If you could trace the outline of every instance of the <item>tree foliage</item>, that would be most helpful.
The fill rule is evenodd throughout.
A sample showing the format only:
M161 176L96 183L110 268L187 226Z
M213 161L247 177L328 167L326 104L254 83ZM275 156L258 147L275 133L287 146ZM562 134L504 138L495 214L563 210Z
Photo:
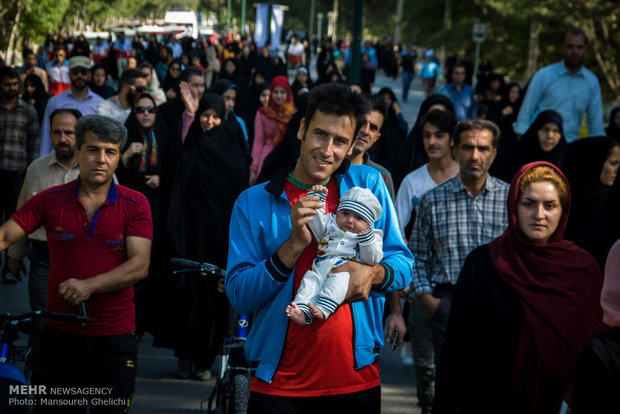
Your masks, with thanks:
M498 72L506 74L516 79L527 80L526 73L531 23L534 19L540 22L539 49L537 64L538 68L560 60L560 48L563 32L570 27L578 27L585 31L588 39L588 51L586 66L595 72L600 80L605 100L620 99L620 75L617 63L620 59L620 44L618 36L618 19L620 15L620 3L612 0L473 0L445 0L432 2L407 2L405 13L406 28L402 33L409 33L417 45L427 43L436 47L443 46L449 51L473 57L475 45L471 39L473 23L487 23L486 41L481 45L482 55L489 58ZM452 8L451 26L446 28L444 24L444 14L448 1Z
M534 20L539 23L537 68L561 59L559 51L562 32L571 25L582 28L587 33L589 48L586 65L598 74L606 99L620 99L620 41L618 37L620 4L617 0L434 0L430 1L405 1L401 29L401 42L430 46L473 57L475 45L471 38L473 23L482 22L487 24L486 40L481 46L482 56L489 58L497 71L516 79L527 80L527 70L530 42L530 29ZM20 43L41 42L46 34L72 29L80 21L101 26L110 16L130 18L162 18L166 10L181 8L199 10L207 14L215 13L223 26L227 18L227 0L3 0L3 7L0 11L0 50L5 50L19 3L23 7L18 33ZM364 36L374 40L382 40L393 36L396 10L398 0L364 0ZM285 30L308 30L311 1L285 0L262 0L268 3L288 5L284 21ZM337 37L350 37L354 22L354 0L339 0ZM328 13L332 11L335 0L316 0L316 13L323 13L323 34L327 31ZM240 27L242 0L231 0L231 22ZM254 1L246 0L246 23L252 26L255 19ZM319 18L315 17L314 32ZM446 16L446 7L451 11Z

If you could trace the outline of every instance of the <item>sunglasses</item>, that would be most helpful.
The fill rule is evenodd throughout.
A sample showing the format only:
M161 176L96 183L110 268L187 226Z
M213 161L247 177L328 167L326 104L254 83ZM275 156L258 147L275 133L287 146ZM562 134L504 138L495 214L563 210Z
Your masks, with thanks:
M155 114L156 112L156 107L152 106L139 106L141 107L136 107L134 110L135 113L140 114L146 113Z
M144 92L147 89L143 86L140 86L128 85L128 88L132 91L140 93Z
M83 68L74 68L76 69L71 69L71 74L76 75L85 75L89 73L90 71L89 69Z

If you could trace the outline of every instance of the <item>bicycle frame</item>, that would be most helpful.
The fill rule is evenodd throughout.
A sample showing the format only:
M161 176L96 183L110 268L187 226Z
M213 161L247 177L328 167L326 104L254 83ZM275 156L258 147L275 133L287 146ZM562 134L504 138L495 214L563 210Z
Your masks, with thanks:
M237 314L232 335L227 336L220 348L218 374L216 384L209 398L201 402L201 413L203 409L203 405L207 403L207 414L214 414L242 414L246 412L249 395L249 387L251 368L245 358L244 347L250 328L248 315ZM223 269L208 263L203 263L177 258L172 258L170 264L182 268L173 272L175 274L193 271L200 273L201 277L214 276L219 277L221 282L219 286L220 291L224 290L223 282L226 273ZM215 400L215 408L212 407Z
M37 317L42 317L50 319L81 322L83 324L89 320L84 303L81 303L81 314L60 313L47 311L33 311L20 314L4 313L0 315L0 329L1 333L0 340L0 383L3 387L9 385L27 385L28 364L26 362L23 373L13 364L18 361L27 361L30 349L28 346L14 346L13 342L18 339L20 331L25 333L24 326L24 321L28 321L32 318ZM11 408L22 407L19 404L12 407L2 406L8 401L6 392L3 388L0 392L3 398L0 398L0 411L8 410L12 412ZM14 398L26 401L29 400L28 394L23 394ZM24 408L29 404L25 403Z

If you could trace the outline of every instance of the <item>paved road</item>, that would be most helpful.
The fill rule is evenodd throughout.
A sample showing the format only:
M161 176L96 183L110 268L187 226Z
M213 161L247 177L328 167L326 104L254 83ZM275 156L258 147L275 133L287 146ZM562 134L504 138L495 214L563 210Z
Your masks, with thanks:
M172 351L151 347L152 338L147 334L142 339L139 346L138 373L135 395L130 413L135 414L196 414L200 412L200 401L209 395L214 384L214 380L202 382L175 379L176 360ZM416 403L415 390L415 379L412 367L404 367L400 360L398 351L392 353L391 348L386 348L380 355L380 366L382 382L382 412L388 414L408 413L413 414L419 413ZM27 286L25 281L15 285L0 284L0 312L22 312L28 310ZM411 129L424 96L421 85L415 80L410 91L409 102L402 104L404 115ZM395 81L378 73L374 89L376 93L381 87L390 86L399 98L401 94L400 78Z

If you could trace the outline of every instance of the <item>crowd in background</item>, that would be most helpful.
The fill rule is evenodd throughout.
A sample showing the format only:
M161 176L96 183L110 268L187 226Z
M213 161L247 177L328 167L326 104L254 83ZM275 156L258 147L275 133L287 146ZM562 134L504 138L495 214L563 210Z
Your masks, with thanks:
M151 204L155 233L149 278L136 289L138 331L154 333L155 345L176 349L179 378L188 378L192 364L197 378L206 379L228 325L228 307L225 295L217 290L217 282L185 276L170 278L169 258L183 257L227 267L228 225L236 197L249 186L270 180L281 167L296 160L299 153L298 129L305 112L308 92L317 85L333 82L346 83L366 94L376 93L386 105L380 139L367 153L390 173L396 194L407 175L428 163L423 119L435 109L451 112L458 121L475 118L492 121L501 131L496 157L488 173L508 183L528 163L546 160L564 174L570 186L570 209L565 236L593 255L603 273L608 253L620 234L620 180L616 179L620 157L620 108L613 109L603 135L568 141L564 128L567 121L555 110L541 111L523 134L517 134L513 129L526 93L525 85L506 81L504 76L494 72L491 63L485 60L474 75L472 61L450 53L442 67L431 47L422 49L419 63L416 46L365 42L362 48L360 84L350 83L351 55L347 42L291 37L289 47L275 51L234 34L200 39L170 37L162 42L155 36L126 38L121 32L116 40L98 38L92 46L82 37L51 36L36 50L24 50L24 66L15 70L20 79L19 94L33 109L36 133L16 139L28 141L27 157L13 169L9 160L15 156L5 149L1 150L0 172L12 171L22 178L29 162L52 151L49 136L49 116L55 108L70 107L84 114L103 113L124 123L129 134L117 175L118 182L145 194ZM405 119L398 101L407 102L410 85L418 76L427 94L416 119ZM400 98L388 87L377 91L375 80L378 69L394 79L402 77L403 86ZM457 84L470 94L466 115L458 116L462 98L455 99L447 86ZM407 212L398 212L407 222L400 223L407 241L413 225L412 205ZM3 221L9 218L17 202L16 191L13 200L7 201ZM315 55L317 79L312 79L310 66ZM12 72L4 71L0 83L11 77ZM436 84L444 75L446 86ZM475 90L471 85L475 76L478 80Z

